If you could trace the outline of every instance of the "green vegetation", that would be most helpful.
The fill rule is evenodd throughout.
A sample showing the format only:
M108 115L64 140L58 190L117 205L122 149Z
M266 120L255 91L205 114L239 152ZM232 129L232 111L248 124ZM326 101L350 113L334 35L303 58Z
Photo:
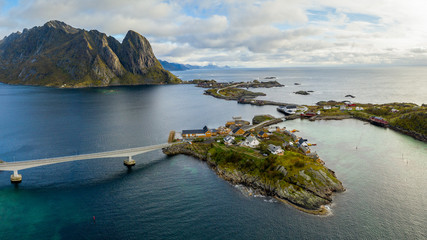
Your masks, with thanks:
M279 197L280 199L284 199L300 207L298 209L316 214L321 214L325 213L321 206L331 202L331 193L345 191L341 183L332 172L318 161L305 155L296 148L288 146L283 155L275 155L270 153L268 149L268 144L275 144L280 147L285 141L290 140L290 137L282 133L275 133L266 140L261 140L261 144L255 149L236 145L230 146L223 145L222 136L214 139L196 139L190 144L185 143L174 145L163 151L168 155L172 155L181 153L188 154L207 161L212 166L216 169L217 173L225 179L233 182L251 186L265 194ZM220 140L219 144L216 140Z
M241 98L246 97L252 98L258 96L265 96L265 94L261 92L254 92L243 89L230 87L228 88L220 89L212 88L214 89L209 89L205 91L206 94L211 95L218 98L221 98L229 100L237 100Z
M309 106L309 111L316 112L319 110L321 113L320 117L325 116L332 116L349 115L362 120L368 121L371 116L381 117L388 121L391 128L401 131L418 139L423 141L427 141L427 105L418 106L418 105L411 103L399 103L377 104L364 104L354 103L357 105L350 108L353 109L340 110L339 106L345 104L337 102L331 101L329 102L320 102L315 106ZM332 109L326 110L322 108L326 105L332 106ZM363 108L360 110L356 110L356 107Z
M252 120L252 124L258 124L265 121L274 119L276 117L274 117L270 115L256 115L258 116L254 116Z
M422 134L427 137L427 112L425 111L416 111L418 112L408 113L404 114L398 117L392 118L389 122L391 126L399 127L400 128Z

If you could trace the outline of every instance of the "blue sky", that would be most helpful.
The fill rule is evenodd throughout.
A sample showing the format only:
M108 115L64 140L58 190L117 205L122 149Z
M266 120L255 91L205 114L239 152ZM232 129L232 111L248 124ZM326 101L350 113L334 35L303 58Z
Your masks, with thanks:
M240 67L271 67L317 65L365 64L427 64L427 33L425 25L427 18L424 12L427 7L427 0L376 0L319 0L247 0L243 1L233 0L143 0L124 0L120 1L110 0L32 0L20 1L0 0L0 38L14 32L41 25L50 20L60 20L77 28L96 29L121 40L129 29L135 30L149 39L158 58L175 62L204 65L210 63Z

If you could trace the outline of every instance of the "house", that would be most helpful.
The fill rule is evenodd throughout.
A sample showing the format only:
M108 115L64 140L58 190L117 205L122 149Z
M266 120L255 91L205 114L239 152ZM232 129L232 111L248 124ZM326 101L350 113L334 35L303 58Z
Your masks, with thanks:
M330 110L331 108L331 106L330 105L327 105L323 106L323 109L326 110Z
M293 141L295 141L299 138L293 133L290 134L292 135L290 135Z
M233 143L235 138L232 136L229 135L227 136L223 139L225 144L228 145L234 144Z
M183 138L200 137L212 137L213 133L213 130L208 129L208 128L206 125L203 129L187 130L183 130L181 134Z
M301 146L307 147L308 146L306 142L308 140L306 139L300 138L298 141L298 147Z
M217 134L222 135L226 135L230 133L231 131L231 129L227 127L221 126L222 127L218 127L217 132Z
M228 127L229 127L236 124L235 121L229 121L227 122L226 122L225 126Z
M212 136L217 136L218 134L218 133L217 129L209 129L210 132L211 130Z
M340 110L346 110L346 106L344 105L340 105Z
M247 146L252 148L257 147L260 143L256 137L252 135L250 135L250 136L246 138L244 142L243 141L242 145Z
M279 146L273 145L274 144L270 144L268 145L268 149L272 154L279 155L283 155L284 150Z
M269 136L266 132L262 131L261 130L258 134L259 137L262 138L268 138Z
M304 153L305 154L309 154L310 152L310 148L309 150L308 146L299 145L299 147Z
M238 127L236 128L232 131L233 136L234 135L238 135L236 136L240 135L243 135L246 131L243 129L239 127Z

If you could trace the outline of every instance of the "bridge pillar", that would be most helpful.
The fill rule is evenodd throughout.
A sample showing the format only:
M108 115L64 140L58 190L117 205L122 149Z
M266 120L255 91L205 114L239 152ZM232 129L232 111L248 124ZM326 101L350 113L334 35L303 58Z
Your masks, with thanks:
M128 167L131 167L135 165L136 164L135 160L132 159L132 156L129 156L128 160L124 160L124 165Z
M18 170L14 170L14 172L10 177L11 183L20 183L22 180L22 175L20 174L18 174Z

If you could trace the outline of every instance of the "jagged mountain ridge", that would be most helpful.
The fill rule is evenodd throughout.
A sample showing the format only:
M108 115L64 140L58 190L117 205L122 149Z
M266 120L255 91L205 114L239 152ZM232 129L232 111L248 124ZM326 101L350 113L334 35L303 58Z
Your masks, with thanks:
M87 31L82 29L74 28L60 21L50 21L42 26L29 29L24 29L22 33L13 33L0 41L0 81L11 84L38 85L57 87L92 87L118 85L158 84L179 83L182 81L163 68L155 56L148 40L136 32L129 30L121 44L114 38L96 30Z
M194 69L228 69L231 67L227 66L221 67L213 64L205 65L207 66L202 66L186 64L175 63L162 60L159 59L159 60L161 64L166 70L173 71L182 71Z

